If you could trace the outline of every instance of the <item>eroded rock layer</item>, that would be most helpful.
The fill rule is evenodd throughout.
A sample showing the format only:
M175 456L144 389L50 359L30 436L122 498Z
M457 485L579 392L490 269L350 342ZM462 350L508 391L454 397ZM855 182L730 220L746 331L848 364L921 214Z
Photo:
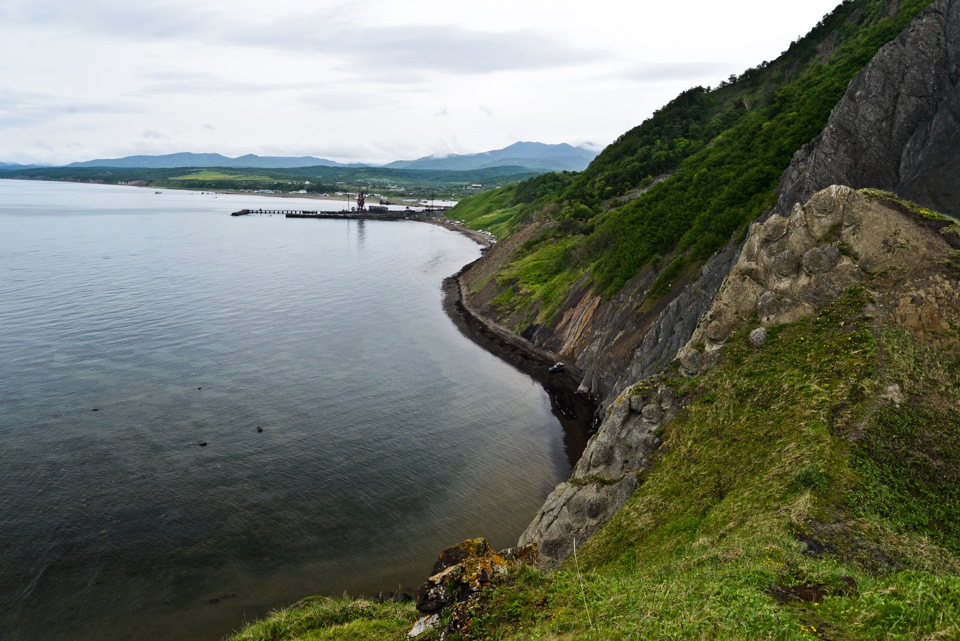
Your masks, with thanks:
M694 377L723 358L723 347L733 333L747 324L758 324L747 340L756 348L763 347L768 327L813 315L857 285L867 288L875 302L871 312L880 322L899 325L932 345L958 340L951 324L960 318L960 260L954 247L960 247L960 227L952 221L906 203L891 194L833 186L814 195L804 206L797 205L788 218L776 216L752 226L739 258L678 358L680 372ZM635 492L660 442L656 434L682 410L684 402L654 376L631 386L612 403L596 436L591 439L570 480L556 487L521 538L521 545L537 544L542 568L554 568L607 521Z

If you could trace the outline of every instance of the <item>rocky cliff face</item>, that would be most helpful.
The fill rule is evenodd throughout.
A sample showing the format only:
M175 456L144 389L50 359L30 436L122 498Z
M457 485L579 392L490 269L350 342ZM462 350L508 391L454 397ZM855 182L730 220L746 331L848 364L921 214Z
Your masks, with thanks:
M521 546L536 545L539 552L538 564L545 568L553 568L567 558L575 548L605 524L610 518L630 497L639 485L642 474L649 466L660 441L655 432L675 417L682 405L669 388L648 379L648 386L641 395L623 394L612 403L600 430L591 440L568 482L558 485L548 498L536 517L521 536Z
M960 0L938 0L918 16L897 40L885 46L850 86L843 100L835 107L825 131L796 154L778 189L778 202L772 213L788 216L793 206L832 184L887 189L939 211L960 216ZM701 315L706 311L739 252L733 245L711 259L696 277L674 290L679 293L650 306L644 295L657 274L642 271L615 297L605 301L585 284L573 290L554 327L531 326L525 334L532 344L575 364L582 377L581 390L596 395L605 407L634 381L658 371L676 355L678 349L688 341ZM487 279L497 260L483 260L463 278L477 309L486 316L498 315L490 301L500 292ZM493 252L504 261L529 234L520 233L517 245L505 244ZM534 233L540 225L532 225L529 233Z
M613 399L599 433L590 441L569 482L557 487L520 540L541 546L541 565L552 568L601 525L632 495L658 444L655 431L671 419L683 402L648 380L643 398L632 396L634 382L660 371L679 354L682 370L693 376L718 358L733 326L757 316L756 342L763 342L764 327L807 316L857 283L877 287L878 310L914 332L942 332L960 294L953 279L929 267L948 246L960 247L960 234L954 224L912 210L885 195L861 193L835 184L887 189L945 213L960 215L960 19L960 0L936 0L897 40L885 46L852 83L821 134L796 154L778 189L778 202L767 222L754 225L742 250L733 246L714 257L675 299L643 313L643 293L653 277L640 273L618 298L603 303L588 290L576 293L554 332L532 331L531 339L574 361L584 374L581 388Z
M580 391L597 397L605 407L633 382L656 372L673 359L677 352L689 339L701 315L706 311L740 251L733 243L710 259L693 278L678 288L678 293L645 308L645 294L657 275L649 270L641 272L615 297L605 301L586 286L577 289L570 295L568 303L560 312L561 319L554 328L532 327L523 335L533 346L574 365L581 378ZM499 291L490 277L540 225L534 224L502 243L462 275L462 286L468 306L482 316L493 318L498 316L493 300Z
M857 284L867 286L877 302L879 312L915 332L930 334L925 343L937 344L937 334L952 330L943 311L960 308L960 295L950 277L939 270L944 261L950 261L950 247L960 247L960 232L956 223L919 211L913 212L888 194L867 190L861 193L848 187L832 186L814 195L804 206L796 205L790 217L774 217L753 226L740 258L724 283L709 312L704 315L689 344L680 352L682 371L692 376L721 356L720 350L735 325L757 318L758 329L807 318Z
M778 204L774 213L788 215L795 203L806 201L816 192L832 184L845 184L856 188L871 187L893 191L906 198L951 215L960 215L960 101L960 0L938 0L917 17L898 39L882 48L866 68L855 78L841 102L834 109L825 130L807 146L797 152L778 189Z
M951 323L960 318L960 260L954 248L960 248L960 225L924 210L912 209L891 194L834 186L815 194L805 206L797 205L788 218L775 216L753 225L741 254L679 357L681 372L693 377L723 358L722 348L735 328L746 323L757 324L750 343L762 346L766 328L813 315L856 285L866 286L876 302L871 314L881 322L898 324L933 345L959 339ZM570 480L556 488L521 538L521 545L536 544L540 550L540 565L550 569L571 555L575 541L580 544L598 529L632 496L660 443L655 434L683 410L684 402L653 376L629 388L612 403L597 435L590 441Z

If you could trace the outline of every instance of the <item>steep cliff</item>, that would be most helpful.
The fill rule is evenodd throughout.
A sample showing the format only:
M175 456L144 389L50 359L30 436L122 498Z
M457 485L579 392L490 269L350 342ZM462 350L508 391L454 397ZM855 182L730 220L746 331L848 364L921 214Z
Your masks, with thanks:
M685 376L695 376L722 361L726 342L749 326L752 344L762 347L768 328L813 317L858 285L866 286L873 299L867 314L886 326L900 326L930 345L940 348L956 348L960 341L957 329L960 318L960 261L952 250L960 247L960 224L948 218L910 205L885 192L860 192L836 185L814 195L806 205L797 205L789 217L774 216L753 226L737 261L693 333L689 344L680 351L677 367ZM538 544L543 567L555 567L609 520L639 486L661 443L659 436L688 402L657 376L639 381L617 398L568 481L556 488L520 539L521 545Z
M960 215L960 101L960 3L947 0L937 0L893 42L883 48L863 72L854 79L844 97L834 109L824 131L795 155L779 186L776 213L787 215L796 202L804 202L817 191L831 184L845 184L856 188L871 187L893 191L908 199L948 214Z
M953 117L960 58L960 0L938 0L914 20L899 38L884 47L854 80L832 114L823 133L797 154L781 180L775 214L785 209L789 217L773 215L763 224L754 224L740 253L729 247L710 262L659 315L610 390L617 393L663 369L676 355L684 373L694 375L715 362L733 329L753 317L759 318L757 341L766 327L810 316L852 287L884 273L925 273L943 245L960 247L960 228L947 218L896 202L895 197L859 194L848 187L831 187L814 195L812 187L839 176L861 187L882 187L910 194L920 185L940 185L939 178L948 177L944 187L925 190L926 199L955 209L960 203L950 199L960 172L957 152L949 143L960 138L960 121ZM569 482L556 488L520 540L541 545L543 566L552 567L571 554L574 539L582 541L602 526L628 498L637 484L637 473L647 468L659 443L655 434L676 411L677 402L663 389L641 402L625 393L618 397L595 438L588 445ZM938 310L959 294L954 288L912 281L876 293L891 316L895 312L912 330L949 331ZM642 418L647 403L659 407ZM801 197L811 199L803 208L794 200ZM597 342L605 341L609 332L598 332Z
M899 35L930 0L852 0L842 4L776 60L763 63L717 88L692 88L610 146L581 175L551 175L469 201L455 211L469 223L499 232L505 240L462 276L463 290L472 308L571 364L581 377L581 390L597 396L604 408L634 381L662 369L688 340L735 259L748 222L775 210L788 214L794 201L834 183L897 189L912 195L956 179L944 165L957 151L950 142L956 120L950 99L955 68L950 3L939 2L879 57L876 51ZM857 80L859 107L831 112L857 74L874 57L872 69ZM854 149L864 147L844 165L831 149ZM939 196L927 203L946 203L950 189L937 187ZM820 140L795 157L795 151L822 132ZM854 129L839 119L848 112ZM847 168L823 172L837 162ZM887 176L905 176L891 185Z

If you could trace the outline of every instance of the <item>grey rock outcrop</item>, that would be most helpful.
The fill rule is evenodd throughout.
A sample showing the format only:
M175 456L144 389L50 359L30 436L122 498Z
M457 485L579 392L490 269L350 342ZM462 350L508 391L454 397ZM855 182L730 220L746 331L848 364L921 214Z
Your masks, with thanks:
M904 212L901 205L882 193L832 186L814 195L805 205L797 205L788 218L776 216L753 225L740 255L688 342L677 354L681 373L693 377L722 361L723 347L747 322L761 321L746 340L756 349L764 349L768 341L766 327L795 321L812 315L859 283L873 289L875 311L917 335L925 335L928 344L937 345L939 339L957 341L951 323L960 317L960 291L952 258L955 254L940 222ZM670 423L685 403L654 375L627 389L609 407L601 428L588 444L569 481L558 485L521 537L520 545L537 544L540 554L539 564L546 569L556 567L593 533L600 529L635 492L659 445L658 431ZM789 271L782 268L784 254L797 257Z
M876 293L882 303L908 330L940 332L951 329L938 311L956 305L957 294L941 277L929 283L914 279L914 274L927 275L934 263L946 261L951 244L938 222L906 214L897 205L878 192L860 192L844 186L832 186L815 194L805 205L796 205L788 218L774 217L752 226L739 259L728 276L708 313L702 319L690 342L703 346L702 353L687 345L681 352L681 371L692 376L716 363L726 339L716 339L756 315L763 328L811 316L856 284L874 285L878 274L883 275L886 293ZM799 268L787 276L778 267L778 257L787 252L802 257ZM764 341L757 340L762 327L750 333L749 344L761 348ZM903 297L896 291L919 293ZM909 312L898 311L902 304L910 308ZM727 329L718 333L717 326Z
M806 202L814 193L833 184L886 189L939 211L956 216L960 213L960 32L960 0L938 0L922 12L896 40L886 45L852 82L840 103L835 107L823 132L809 144L797 152L780 182L775 213L788 216L795 204Z
M539 551L539 566L552 569L567 558L573 550L603 525L629 499L640 484L638 473L649 467L652 455L661 443L655 432L675 418L680 404L668 387L652 387L636 394L627 391L612 403L598 432L591 440L568 482L558 485L547 499L537 516L520 538L520 545L536 544Z
M614 398L634 383L659 372L676 357L680 349L689 341L703 314L708 310L728 273L739 256L739 248L732 243L713 257L702 267L697 278L682 289L680 293L655 320L634 352L631 361L621 372L610 390Z

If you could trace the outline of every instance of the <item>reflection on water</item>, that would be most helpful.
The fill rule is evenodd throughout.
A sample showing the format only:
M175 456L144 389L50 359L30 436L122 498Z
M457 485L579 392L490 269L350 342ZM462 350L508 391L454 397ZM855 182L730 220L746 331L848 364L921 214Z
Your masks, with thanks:
M366 221L362 219L356 221L356 229L358 244L362 246L364 243L366 236Z

